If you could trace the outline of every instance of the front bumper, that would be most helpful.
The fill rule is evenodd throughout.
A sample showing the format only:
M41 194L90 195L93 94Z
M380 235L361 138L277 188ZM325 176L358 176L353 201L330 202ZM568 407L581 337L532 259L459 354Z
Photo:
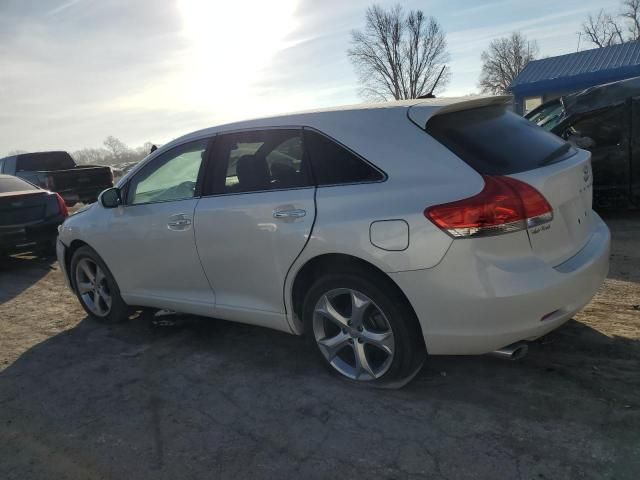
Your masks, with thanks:
M415 310L421 324L427 349L430 354L484 354L521 340L533 340L560 326L588 303L602 284L609 268L610 233L603 221L596 215L596 229L587 243L577 254L560 265L552 267L532 255L518 256L505 260L505 256L484 251L465 241L455 241L440 264L430 269L394 273L390 274L407 296Z
M72 290L72 288L67 270L66 255L66 251L67 247L58 239L56 243L56 254L59 267L63 275L64 280L67 287Z

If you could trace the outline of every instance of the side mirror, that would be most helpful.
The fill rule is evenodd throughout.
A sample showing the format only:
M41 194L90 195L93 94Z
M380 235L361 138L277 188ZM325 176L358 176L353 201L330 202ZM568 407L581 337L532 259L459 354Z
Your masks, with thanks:
M122 204L121 192L119 188L115 187L107 189L100 194L99 200L103 207L109 209L116 208Z

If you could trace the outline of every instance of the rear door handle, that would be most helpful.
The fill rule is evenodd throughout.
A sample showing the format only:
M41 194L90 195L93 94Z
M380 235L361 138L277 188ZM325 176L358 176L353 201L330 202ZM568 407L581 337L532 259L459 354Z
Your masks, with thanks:
M288 210L275 210L273 213L273 217L278 219L279 218L301 218L306 216L306 210L300 209L292 209Z

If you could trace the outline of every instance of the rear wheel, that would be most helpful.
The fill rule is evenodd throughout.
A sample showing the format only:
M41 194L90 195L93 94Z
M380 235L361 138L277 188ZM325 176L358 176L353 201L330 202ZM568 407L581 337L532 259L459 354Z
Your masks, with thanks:
M120 322L128 319L129 308L122 299L117 285L111 273L96 252L85 245L76 250L72 258L70 269L74 289L79 300L88 315L99 320L110 323Z
M303 315L307 336L330 370L351 381L389 387L399 387L411 380L419 370L425 358L425 351L415 316L405 299L396 291L395 285L384 285L354 273L325 275L315 282L307 294L303 309Z

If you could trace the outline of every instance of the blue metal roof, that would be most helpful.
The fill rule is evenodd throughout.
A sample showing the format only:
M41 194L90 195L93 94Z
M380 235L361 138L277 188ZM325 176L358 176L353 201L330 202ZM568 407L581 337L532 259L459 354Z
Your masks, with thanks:
M640 75L640 42L632 42L623 44L583 51L529 62L522 72L513 81L510 88L516 96L533 95L546 92L581 89L603 83L620 80Z

